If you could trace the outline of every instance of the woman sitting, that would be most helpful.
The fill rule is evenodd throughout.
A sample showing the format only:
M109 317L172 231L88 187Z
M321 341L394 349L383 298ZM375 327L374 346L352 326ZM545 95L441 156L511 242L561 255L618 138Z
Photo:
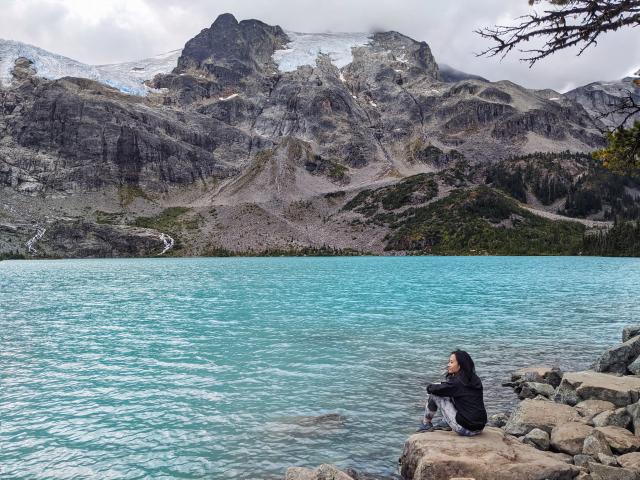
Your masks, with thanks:
M451 353L447 369L446 380L441 383L433 383L426 386L429 396L425 410L423 422L418 431L423 432L435 430L452 430L462 436L471 436L479 434L487 423L487 415L483 399L483 387L480 378L476 375L474 363L469 354L461 350L457 350ZM434 424L432 420L439 408L444 421Z

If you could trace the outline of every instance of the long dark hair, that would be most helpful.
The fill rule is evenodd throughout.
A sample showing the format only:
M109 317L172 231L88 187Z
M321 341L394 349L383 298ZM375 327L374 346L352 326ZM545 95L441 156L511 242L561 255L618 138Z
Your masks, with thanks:
M460 367L460 373L464 381L469 382L475 375L475 365L470 355L465 351L458 349L450 353L456 356L456 359Z

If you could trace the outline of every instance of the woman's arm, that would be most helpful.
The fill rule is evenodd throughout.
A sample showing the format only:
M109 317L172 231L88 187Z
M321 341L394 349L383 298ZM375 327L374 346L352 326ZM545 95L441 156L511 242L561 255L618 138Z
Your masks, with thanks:
M427 386L427 393L445 397L450 397L454 395L458 390L458 385L448 380L441 383L434 383Z

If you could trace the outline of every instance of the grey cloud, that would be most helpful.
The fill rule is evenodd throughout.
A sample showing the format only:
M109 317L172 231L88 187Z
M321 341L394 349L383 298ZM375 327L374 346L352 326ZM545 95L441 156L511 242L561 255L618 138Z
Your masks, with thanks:
M6 0L0 22L0 37L21 40L88 63L108 63L135 59L178 48L202 29L209 26L220 13L231 12L239 19L256 18L271 24L278 24L287 30L312 32L394 30L428 43L438 61L492 80L507 79L531 88L552 88L560 90L598 80L619 78L640 64L640 40L636 32L629 29L606 35L596 48L589 49L579 58L572 52L562 52L530 68L514 54L503 60L475 56L487 43L472 31L478 28L510 20L529 11L526 0L381 0L252 0L193 0L188 2L175 0L142 0L156 13L157 21L151 32L136 23L136 19L129 19L126 27L106 18L96 26L84 26L70 21L68 6L40 0Z

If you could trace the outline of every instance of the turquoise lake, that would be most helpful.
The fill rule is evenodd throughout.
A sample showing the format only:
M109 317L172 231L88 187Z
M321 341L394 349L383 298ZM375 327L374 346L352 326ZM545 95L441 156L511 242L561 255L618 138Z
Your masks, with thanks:
M416 427L422 415L425 382L439 379L451 351L459 347L470 351L485 386L485 399L490 414L512 407L516 397L499 383L515 368L533 364L556 364L567 370L587 367L603 349L619 341L623 325L640 322L640 259L545 257L360 257L356 258L275 258L0 261L0 479L141 478L282 479L287 466L315 466L327 462L383 475L393 475L405 439Z

